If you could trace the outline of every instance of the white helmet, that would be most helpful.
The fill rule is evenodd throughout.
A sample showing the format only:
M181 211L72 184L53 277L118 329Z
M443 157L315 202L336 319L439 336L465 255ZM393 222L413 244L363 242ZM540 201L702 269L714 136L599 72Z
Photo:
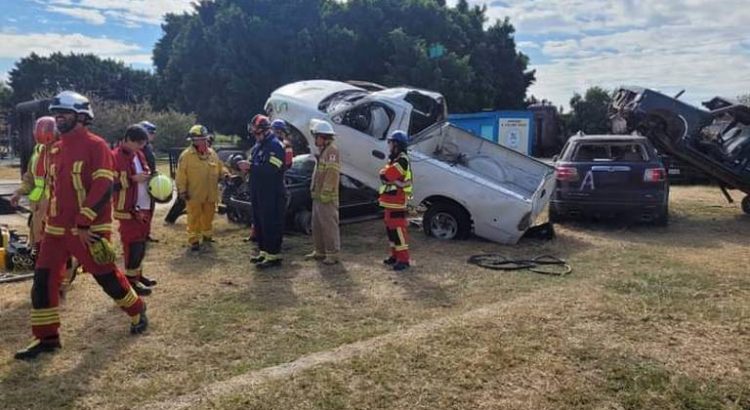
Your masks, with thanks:
M54 97L49 107L49 111L53 112L53 111L57 110L72 111L78 114L83 114L87 116L88 120L94 120L94 114L89 101L86 97L78 93L71 91L63 91Z
M334 130L331 124L324 120L314 119L310 119L310 132L313 136L318 135L333 137L335 134Z

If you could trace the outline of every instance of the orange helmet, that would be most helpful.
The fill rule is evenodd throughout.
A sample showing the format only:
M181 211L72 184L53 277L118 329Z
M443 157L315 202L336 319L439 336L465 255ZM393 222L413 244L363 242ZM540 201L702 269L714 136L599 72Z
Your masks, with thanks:
M56 122L54 117L49 116L45 116L37 119L34 129L33 133L36 143L41 144L47 144L53 142L56 138L57 133L56 126Z

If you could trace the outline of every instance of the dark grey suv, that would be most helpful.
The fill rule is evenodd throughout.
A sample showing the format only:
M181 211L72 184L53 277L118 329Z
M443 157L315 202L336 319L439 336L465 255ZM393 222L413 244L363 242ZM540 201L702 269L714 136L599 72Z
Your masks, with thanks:
M574 218L589 218L626 217L637 222L653 223L657 225L667 225L669 216L668 208L669 188L665 167L649 140L644 137L635 135L597 135L595 136L574 136L569 139L555 163L556 188L550 203L549 214L551 222L559 222Z

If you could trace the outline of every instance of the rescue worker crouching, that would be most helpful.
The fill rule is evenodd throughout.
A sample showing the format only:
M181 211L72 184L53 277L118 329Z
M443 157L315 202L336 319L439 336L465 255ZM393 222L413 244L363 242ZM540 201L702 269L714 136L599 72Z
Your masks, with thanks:
M192 142L191 146L183 151L179 157L176 175L176 182L179 196L186 202L186 207L188 223L187 229L189 246L192 251L199 251L202 243L213 243L213 221L219 196L218 182L225 176L225 171L221 162L216 153L209 145L209 132L203 125L195 125L188 131L188 137Z
M284 221L286 204L286 190L284 182L285 167L284 162L285 154L283 146L271 130L271 124L268 118L262 115L256 115L252 122L252 130L257 142L251 150L249 161L241 161L238 165L243 169L249 170L250 179L254 234L258 244L259 253L250 259L258 268L262 269L281 265L281 259L280 255L283 236Z
M340 243L339 220L339 193L340 171L340 156L337 148L333 141L335 133L331 124L323 120L313 119L310 122L310 133L314 136L315 144L319 151L311 183L312 211L312 233L314 245L314 251L305 256L306 259L313 259L322 260L324 264L332 265L339 262Z
M145 256L147 239L148 240L153 201L148 192L147 184L151 174L146 157L142 149L148 141L148 133L141 125L131 125L127 130L119 146L113 150L115 167L114 200L114 210L113 215L119 222L119 229L123 250L123 255L126 277L137 294L142 296L151 294L150 286L155 286L156 282L142 275L142 262Z
M55 144L56 152L50 151L51 159L48 175L51 186L50 202L45 230L36 264L31 292L32 307L31 318L33 342L15 354L16 359L32 359L45 352L52 352L61 348L59 335L60 317L58 309L60 278L69 256L74 256L101 287L131 318L130 333L135 334L142 333L147 327L146 306L114 263L115 255L110 243L112 216L111 194L114 174L112 153L104 139L88 131L88 126L95 118L88 99L78 93L66 91L55 96L49 108L55 118L61 141Z
M408 136L404 131L396 130L387 139L389 150L389 161L380 171L381 186L379 190L379 205L385 209L384 217L391 255L383 263L392 266L394 271L400 271L406 269L410 266L408 239L407 202L411 198L412 186L412 173L409 158L407 152Z

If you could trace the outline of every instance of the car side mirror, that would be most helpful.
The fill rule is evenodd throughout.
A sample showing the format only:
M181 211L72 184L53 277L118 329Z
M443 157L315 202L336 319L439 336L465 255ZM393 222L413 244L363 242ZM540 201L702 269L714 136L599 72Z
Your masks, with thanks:
M555 155L552 157L552 161L554 162L557 162L559 159L559 155Z
M373 150L371 154L372 154L372 156L381 160L384 160L385 158L385 153L384 153L381 151L377 150Z

